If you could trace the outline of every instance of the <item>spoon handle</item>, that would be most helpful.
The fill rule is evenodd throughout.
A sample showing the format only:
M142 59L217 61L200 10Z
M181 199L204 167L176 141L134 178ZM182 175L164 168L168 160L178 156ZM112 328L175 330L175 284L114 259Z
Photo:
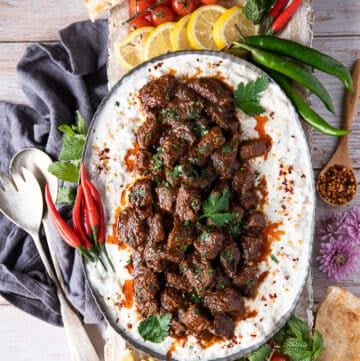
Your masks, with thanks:
M344 123L343 127L346 129L351 129L353 120L357 107L358 102L360 95L360 59L358 59L355 64L353 68L352 75L353 84L354 88L354 92L347 92L345 99L345 106Z
M63 277L53 248L52 237L53 232L51 230L52 224L47 212L43 219L43 223L50 254L54 267L58 282L57 285L57 292L61 308L61 312L68 345L71 357L71 361L99 361L99 358L83 324L76 313L71 306L65 296L65 286Z

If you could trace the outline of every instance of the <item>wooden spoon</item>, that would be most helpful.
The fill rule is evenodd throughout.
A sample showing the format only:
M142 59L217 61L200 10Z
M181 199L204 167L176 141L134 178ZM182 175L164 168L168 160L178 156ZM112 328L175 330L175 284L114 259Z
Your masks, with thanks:
M348 135L345 135L340 138L336 151L328 162L323 168L319 174L317 182L317 189L319 194L323 201L333 206L339 205L343 205L351 201L354 197L356 193L357 183L356 178L351 163L348 150ZM344 122L343 127L345 129L351 129L353 120L359 99L360 93L360 59L358 59L353 67L352 76L354 88L354 92L347 92L345 98Z

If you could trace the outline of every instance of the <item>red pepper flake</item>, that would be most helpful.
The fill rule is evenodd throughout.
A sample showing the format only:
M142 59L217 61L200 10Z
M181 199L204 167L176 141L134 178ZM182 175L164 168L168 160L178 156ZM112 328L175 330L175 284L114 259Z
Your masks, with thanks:
M131 308L133 304L134 298L134 280L125 280L122 290L124 297L123 304L125 308Z

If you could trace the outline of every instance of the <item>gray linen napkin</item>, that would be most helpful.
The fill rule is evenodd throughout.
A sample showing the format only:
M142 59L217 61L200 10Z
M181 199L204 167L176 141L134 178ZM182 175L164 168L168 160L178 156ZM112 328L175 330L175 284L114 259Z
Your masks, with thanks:
M106 73L108 29L106 21L91 22L86 21L73 24L59 32L60 42L52 45L34 44L27 48L17 67L18 79L32 106L18 105L0 102L0 170L7 173L9 162L15 152L25 147L36 147L46 151L52 158L57 158L61 147L61 135L57 129L60 124L75 124L75 111L79 110L88 124L101 99L107 94L107 80ZM60 310L55 289L47 275L31 238L0 214L0 292L2 296L17 307L43 320L56 325L62 325ZM84 278L79 255L67 246L56 233L56 251L70 300L83 316L86 323L99 323L102 317L94 302ZM62 207L61 211L63 215L69 217L69 207Z

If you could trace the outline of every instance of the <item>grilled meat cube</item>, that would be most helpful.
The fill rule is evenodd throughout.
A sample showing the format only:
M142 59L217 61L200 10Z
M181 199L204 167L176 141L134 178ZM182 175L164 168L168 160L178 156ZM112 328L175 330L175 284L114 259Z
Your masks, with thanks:
M200 194L198 190L187 186L182 184L179 189L176 201L175 212L181 221L196 221L197 217L198 217L198 213L201 207L201 198Z
M189 294L193 292L193 288L192 287L188 281L187 278L179 274L170 272L166 272L166 286L175 288L181 291L183 291L189 293Z
M178 264L182 261L183 261L185 255L182 247L178 247L170 248L169 246L165 246L163 250L160 255L161 259Z
M219 173L221 178L225 179L229 179L233 176L234 170L235 172L234 166L236 163L236 159L238 150L239 138L236 136L231 139L231 141L227 143L212 153L210 157L214 166L215 170Z
M191 80L187 83L188 87L192 88L193 90L204 98L213 103L224 108L233 108L233 91L222 82L217 79L213 78L208 78L204 77Z
M150 299L152 300L143 301L137 300L137 308L142 316L145 317L152 315L158 314L159 312L159 307L158 300L156 299Z
M152 193L153 193L151 181L148 179L138 179L131 188L130 191L129 196L129 200L131 207L138 208L146 208L151 206L153 202L153 198Z
M266 225L266 220L265 216L262 212L258 211L251 213L244 219L245 228L249 231L254 232L261 232L265 229Z
M140 99L144 107L152 109L162 107L173 95L174 89L177 83L175 77L167 74L160 77L160 78L153 80L149 82L140 89L139 94Z
M194 246L200 255L205 258L210 260L215 259L218 254L223 248L225 237L223 233L219 231L214 230L209 232L205 231L201 233L199 237L194 241Z
M184 306L184 301L181 295L181 292L176 289L171 287L166 287L161 293L160 298L161 302L161 306L165 309L170 312L176 312L176 311Z
M186 225L177 218L175 218L172 230L170 232L168 238L167 243L170 248L181 248L185 251L187 247L185 247L193 244L195 238L195 234L193 226L190 224L186 224Z
M263 240L261 235L257 235L248 233L242 236L241 239L242 256L245 263L248 263L257 259L260 255L263 243Z
M240 167L235 173L232 180L232 189L240 196L244 195L245 194L251 189L254 187L254 179L255 181L254 173L251 169L249 164L247 163L243 163L245 164L240 165Z
M117 231L117 235L118 239L122 242L128 243L131 247L136 248L142 245L146 242L148 235L148 227L145 221L140 217L138 212L134 209L130 208L125 208L119 215L117 219L117 226L116 224Z
M229 241L220 253L220 262L224 271L229 277L233 277L237 272L238 266L239 265L241 256L240 251L238 247L234 241Z
M173 317L172 318L170 324L170 336L175 337L181 337L185 335L186 333L186 329L185 325Z
M176 200L176 195L177 197L176 191L175 189L171 187L167 187L166 185L159 185L155 190L156 192L158 201L160 208L164 210L169 212L173 212Z
M140 150L136 153L135 160L135 170L137 174L141 175L145 175L150 172L152 161L152 153L149 152L144 150Z
M181 273L185 276L191 285L196 289L199 294L202 294L205 290L213 285L215 278L215 271L212 267L210 262L202 257L196 252L186 256L184 261L180 265L180 269Z
M221 313L217 313L214 315L214 319L211 330L215 335L222 336L230 338L234 335L235 324L233 319L229 316L225 314Z
M155 243L162 242L165 240L166 236L163 223L163 217L158 213L155 214L148 218L149 231L149 235L148 235L151 242Z
M187 309L185 313L184 313L180 316L180 320L189 330L194 332L194 333L198 334L209 329L210 325L210 321L206 316L201 308L197 305L192 305Z
M241 197L241 202L240 202L243 208L248 211L249 210L251 210L256 209L259 203L259 197L254 189L251 189L251 190L247 192L243 195Z
M158 243L148 242L145 247L143 255L143 257L145 261L147 267L158 273L163 272L167 269L166 268L167 264L165 260L160 257L161 254L163 250L163 245Z
M232 288L226 288L223 290L215 290L217 291L207 293L204 297L203 302L204 306L210 310L212 314L221 313L225 313L235 311L240 311L244 312L245 310L244 303L240 293L236 289Z
M138 303L144 301L154 300L160 287L158 279L156 273L149 269L150 268L142 267L137 270L137 274L134 278L134 284L135 298Z
M137 141L141 149L146 150L147 150L155 143L156 143L159 138L159 125L156 119L157 118L148 117L142 125L140 125L137 131L136 136Z
M239 149L239 155L241 159L245 160L260 156L267 154L271 147L271 143L269 140L265 139L256 139L252 140L246 141L240 144Z
M234 286L238 288L240 290L241 294L247 297L254 297L258 286L258 282L257 269L255 266L251 266L247 265L242 268L239 273L234 276L233 278L233 282Z

